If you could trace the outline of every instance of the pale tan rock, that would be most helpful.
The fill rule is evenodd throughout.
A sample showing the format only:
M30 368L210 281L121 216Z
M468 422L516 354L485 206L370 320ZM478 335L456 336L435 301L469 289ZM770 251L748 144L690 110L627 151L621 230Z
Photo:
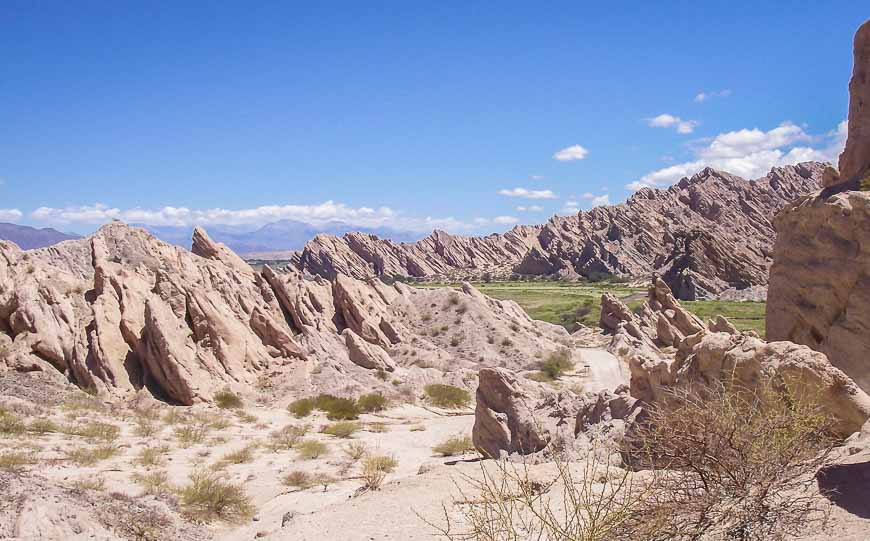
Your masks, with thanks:
M739 334L739 331L728 319L721 315L717 315L712 319L707 322L707 328L712 332L722 332L734 335L735 334Z
M848 117L848 136L845 148L839 159L840 182L844 182L862 178L870 172L870 21L866 21L857 31L854 40L854 60L852 77L849 86L850 99Z
M342 331L350 360L359 366L367 369L376 370L383 370L389 372L395 371L395 364L386 352L380 346L366 342L349 328Z

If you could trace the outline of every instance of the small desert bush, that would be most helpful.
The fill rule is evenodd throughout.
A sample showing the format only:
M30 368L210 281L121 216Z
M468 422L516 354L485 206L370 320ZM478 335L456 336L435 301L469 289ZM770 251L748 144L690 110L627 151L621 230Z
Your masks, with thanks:
M71 433L89 440L95 440L109 442L115 441L120 436L120 427L109 423L99 422L93 422L82 425L73 426Z
M156 496L169 494L173 491L169 481L169 477L167 472L163 470L158 470L146 473L134 473L132 477L133 482L143 487L144 495L151 495Z
M321 431L323 433L340 438L349 438L360 429L360 425L358 422L350 421L340 421L324 427Z
M375 433L385 433L389 431L389 427L386 423L382 422L372 422L367 425L366 428L367 431Z
M342 449L343 453L351 460L355 462L359 460L368 453L368 446L363 442L352 442L345 445Z
M228 453L221 458L221 462L228 464L241 464L251 462L254 458L255 445L248 445L240 449Z
M101 477L87 477L83 478L77 479L71 484L74 491L97 491L99 492L105 490L105 479Z
M168 451L168 447L163 446L159 447L146 447L141 450L136 460L137 464L147 467L156 466L162 464L164 460L164 456Z
M27 427L27 431L36 434L44 435L45 434L59 432L59 428L57 424L48 418L37 418L30 422Z
M362 395L357 399L357 403L362 412L368 413L381 411L386 409L388 401L384 395L380 393L371 393Z
M152 420L145 418L138 418L134 430L134 434L139 437L148 438L152 437L158 433L161 429Z
M384 482L386 475L393 472L399 463L393 456L387 455L370 455L363 460L362 477L364 484L364 489L369 490L378 490Z
M443 456L450 456L461 455L474 450L474 446L472 440L469 436L456 435L449 438L443 442L433 447L433 451Z
M283 477L282 482L286 485L302 490L309 488L314 485L314 478L310 473L299 470L293 470Z
M296 417L301 418L308 416L315 408L315 403L313 399L309 398L302 398L304 399L299 399L292 402L288 405L288 411Z
M77 447L70 450L66 451L66 459L78 465L85 466L93 465L100 461L109 459L118 454L120 450L118 446L111 444L106 444L95 447Z
M574 364L571 358L571 352L566 348L562 348L549 354L545 360L541 363L539 369L543 375L552 380L557 379L566 372L574 369Z
M196 519L208 522L217 519L229 522L243 522L253 516L255 509L242 486L234 484L230 482L217 473L204 470L198 470L191 473L188 484L178 491L179 501L186 514Z
M174 425L182 422L185 417L181 411L175 407L171 407L164 415L162 419L163 422L168 425Z
M210 431L208 425L201 423L196 423L192 424L186 424L179 426L174 430L174 434L179 443L183 447L189 447L195 444L203 443L206 439Z
M0 411L0 436L5 436L7 437L20 435L26 431L26 424L16 415L4 411Z
M300 457L307 460L315 459L325 455L328 451L327 445L316 440L304 440L295 447Z
M329 420L353 420L357 419L361 412L356 400L349 398L337 397L327 394L320 394L315 399L315 407L320 410L325 412Z
M244 423L251 424L257 423L259 419L254 415L242 410L236 410L236 416L240 421Z
M241 408L243 404L241 398L230 390L228 389L224 389L214 394L214 402L217 407L223 409L236 409Z
M276 452L293 449L307 433L310 428L306 425L296 426L292 425L288 425L279 430L273 431L265 445L271 452Z
M8 451L6 452L0 453L0 470L16 472L23 470L27 466L36 463L36 458L32 453L28 453L16 451Z
M467 406L471 399L470 393L465 390L451 385L439 384L430 384L425 387L424 391L432 403L436 406L444 408L461 408Z

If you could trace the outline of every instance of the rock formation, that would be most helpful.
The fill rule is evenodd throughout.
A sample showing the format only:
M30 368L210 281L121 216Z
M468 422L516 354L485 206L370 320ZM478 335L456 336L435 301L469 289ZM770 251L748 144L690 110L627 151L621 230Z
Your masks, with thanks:
M209 400L225 386L244 394L267 379L285 395L307 394L321 390L337 393L371 392L412 393L433 380L467 387L477 369L490 363L519 368L541 351L555 351L570 337L562 327L532 320L513 302L489 299L467 284L460 290L415 290L401 284L387 286L378 280L363 281L339 274L331 281L319 277L311 279L294 272L278 273L268 267L258 273L223 244L215 243L202 228L194 230L192 252L159 241L144 231L114 221L87 238L26 252L9 242L0 242L0 369L58 371L75 383L109 397L129 398L144 389L161 398L180 405ZM511 351L500 351L502 337L511 337ZM390 383L378 375L391 371Z
M566 217L555 216L542 226L518 226L504 234L481 237L454 236L438 231L417 242L399 244L370 235L351 233L341 238L325 235L316 236L291 262L296 269L332 279L339 274L361 279L376 276L442 278L481 278L486 272L501 278L513 273L570 277L610 274L647 279L653 272L659 274L680 299L692 299L766 284L774 236L771 219L786 203L819 188L825 165L811 162L774 169L765 177L751 182L709 168L664 190L643 188L622 204L597 208Z
M772 340L787 340L806 345L827 355L831 362L851 377L866 391L870 392L870 361L867 354L870 349L870 247L867 242L870 237L870 193L861 190L863 177L870 166L870 28L869 21L859 29L855 38L855 64L850 89L849 129L846 147L840 158L840 177L821 193L803 198L785 207L776 218L775 225L778 235L775 247L766 317L767 337Z

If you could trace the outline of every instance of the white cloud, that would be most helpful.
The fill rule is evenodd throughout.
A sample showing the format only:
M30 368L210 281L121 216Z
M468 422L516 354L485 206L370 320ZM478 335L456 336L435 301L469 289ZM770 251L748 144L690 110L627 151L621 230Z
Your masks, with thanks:
M11 222L16 222L23 217L23 213L18 209L12 208L14 209L0 209L0 221Z
M692 175L705 167L713 167L749 179L761 177L773 167L787 165L809 160L835 161L844 144L844 124L820 138L813 138L799 126L786 122L771 130L743 129L718 135L705 146L695 151L696 159L653 171L626 185L628 189L635 190L645 187L664 187L684 177ZM826 144L820 150L806 145L817 139Z
M611 204L608 194L604 194L599 196L594 197L591 201L591 205L593 208L599 206L606 206Z
M709 92L700 92L695 96L694 101L697 103L702 103L712 98L723 97L728 97L732 93L730 89L722 89L724 90Z
M530 206L517 206L516 209L519 212L539 212L543 211L543 207L542 207L538 205L532 205Z
M530 178L531 180L540 181L538 180L543 180L545 177L541 175L531 175Z
M550 190L531 190L520 187L510 189L502 189L498 191L499 194L504 196L531 199L555 199L558 197Z
M588 150L580 145L574 145L565 148L555 153L553 157L558 161L571 161L584 159L588 154Z
M693 132L695 127L696 127L700 124L696 121L690 120L684 120L679 117L665 113L652 118L646 119L649 126L656 128L669 128L674 127L679 134L688 134Z
M327 201L316 205L271 205L235 210L219 208L205 209L194 209L168 206L156 209L122 209L99 204L58 208L40 207L29 214L36 221L52 225L83 224L98 225L116 219L131 223L142 223L155 226L230 225L261 225L283 219L295 220L314 225L322 225L336 220L358 227L389 227L404 231L426 232L437 229L455 232L465 232L473 230L473 225L451 217L414 217L406 216L388 207L371 208L367 207L353 208L341 203Z
M519 222L518 218L510 216L498 216L492 219L493 223L501 225L510 225L515 224Z

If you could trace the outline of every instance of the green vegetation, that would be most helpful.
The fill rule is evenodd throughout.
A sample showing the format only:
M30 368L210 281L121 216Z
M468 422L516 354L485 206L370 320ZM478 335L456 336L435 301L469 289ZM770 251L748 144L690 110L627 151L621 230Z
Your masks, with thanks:
M349 438L360 429L360 425L358 422L348 421L340 421L327 426L322 429L321 432L332 436L345 439Z
M179 497L181 505L188 514L197 519L207 521L218 519L230 522L242 522L253 516L255 509L242 487L231 483L213 472L202 470L191 473L190 483L179 491Z
M292 402L288 405L288 411L298 418L302 418L308 416L315 408L314 400L310 398L302 398L304 399L299 399Z
M386 409L387 403L387 399L380 393L368 393L360 396L357 401L358 406L362 411L367 413L374 412L378 412Z
M470 402L471 396L469 392L465 390L451 385L439 384L429 384L424 389L425 393L432 403L436 406L444 408L456 409L464 407Z
M215 405L222 409L236 409L241 408L243 404L241 398L228 389L224 389L215 394L214 399Z
M460 455L474 450L474 446L472 440L469 436L456 435L449 438L443 442L433 447L432 451L443 456L451 456Z
M317 459L328 452L328 448L326 444L316 440L305 440L297 444L296 448L299 454L300 458L307 460Z
M566 348L562 348L558 350L550 353L545 360L541 363L540 368L541 375L548 380L556 380L564 373L573 369L575 365L571 359L571 352Z
M633 287L614 281L584 282L528 281L512 281L508 282L482 282L474 284L481 292L496 299L516 301L532 318L562 325L571 331L575 323L593 327L597 326L600 313L600 301L602 293L609 292L634 309L640 306L646 297L646 289ZM706 320L716 315L725 315L739 330L754 330L764 337L764 325L765 303L730 301L680 301L685 307ZM415 287L460 287L456 284L432 283L417 283Z

